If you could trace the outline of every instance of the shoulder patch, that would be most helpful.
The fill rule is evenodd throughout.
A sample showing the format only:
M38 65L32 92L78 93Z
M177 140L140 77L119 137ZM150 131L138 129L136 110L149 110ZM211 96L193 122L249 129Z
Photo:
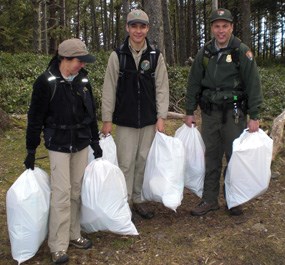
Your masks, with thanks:
M249 49L246 53L246 55L249 60L253 60L253 55L251 51Z

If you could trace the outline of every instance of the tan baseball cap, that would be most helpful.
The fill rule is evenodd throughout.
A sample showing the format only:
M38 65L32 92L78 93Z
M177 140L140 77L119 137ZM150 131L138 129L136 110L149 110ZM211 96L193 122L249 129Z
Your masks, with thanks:
M58 49L58 54L63 57L72 57L77 58L81 61L88 63L91 63L95 61L95 56L94 56L90 54L89 53L86 46L84 42L77 38L71 38L73 39L68 39L59 44Z
M148 25L149 24L149 20L148 16L144 11L139 9L135 9L130 12L127 17L127 24L132 25L130 24L140 23Z
M211 13L210 22L211 23L217 20L225 20L231 22L233 22L233 17L230 11L226 9L222 8L218 8L220 9L215 10Z

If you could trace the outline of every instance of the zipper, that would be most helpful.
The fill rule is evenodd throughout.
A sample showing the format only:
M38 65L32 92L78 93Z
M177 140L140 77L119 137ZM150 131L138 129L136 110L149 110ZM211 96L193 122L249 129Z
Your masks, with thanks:
M138 79L138 127L140 127L141 122L140 118L141 120L141 115L140 114L141 108L140 103L141 105L140 96L140 92L141 94L140 88L140 84Z

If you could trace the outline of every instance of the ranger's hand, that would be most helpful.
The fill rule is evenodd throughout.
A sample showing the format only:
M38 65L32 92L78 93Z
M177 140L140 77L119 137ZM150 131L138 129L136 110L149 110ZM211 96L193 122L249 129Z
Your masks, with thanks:
M259 130L259 120L256 120L250 119L248 123L248 128L249 130L247 131L251 132L249 133L256 132Z
M194 115L187 115L184 120L185 124L190 127L194 126L195 128L196 124L196 120Z
M164 132L165 130L165 122L163 118L158 118L156 124L156 130L160 132Z
M101 132L104 136L108 136L106 135L111 134L112 128L112 122L108 122L107 121L103 122L103 126L102 127Z

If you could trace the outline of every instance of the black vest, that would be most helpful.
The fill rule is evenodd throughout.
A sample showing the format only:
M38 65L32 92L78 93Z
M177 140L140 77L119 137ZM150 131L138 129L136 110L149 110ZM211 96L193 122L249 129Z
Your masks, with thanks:
M159 55L159 51L152 48L147 41L147 48L143 53L137 70L137 68L131 52L128 46L128 37L122 47L116 50L119 60L123 53L124 55L124 69L120 69L119 79L117 85L116 100L115 109L113 115L113 123L122 126L137 128L141 128L150 125L155 124L157 120L156 97L156 90L154 74ZM152 57L155 51L156 55L155 67L151 65L151 55Z

